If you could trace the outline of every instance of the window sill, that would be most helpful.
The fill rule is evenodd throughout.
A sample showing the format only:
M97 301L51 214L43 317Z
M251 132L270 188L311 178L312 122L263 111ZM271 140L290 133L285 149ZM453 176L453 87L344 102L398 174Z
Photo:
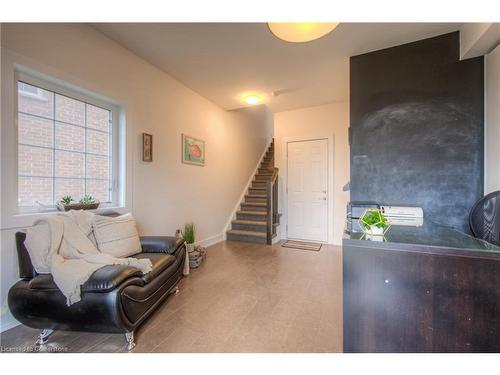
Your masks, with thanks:
M17 213L3 220L1 230L5 230L18 229L24 228L32 226L35 221L43 218L49 215L54 215L62 212L54 208L53 210L42 211L22 212ZM100 214L111 210L116 212L122 214L129 212L129 210L124 206L108 205L110 206L104 206L94 210L88 210L91 212L96 214Z

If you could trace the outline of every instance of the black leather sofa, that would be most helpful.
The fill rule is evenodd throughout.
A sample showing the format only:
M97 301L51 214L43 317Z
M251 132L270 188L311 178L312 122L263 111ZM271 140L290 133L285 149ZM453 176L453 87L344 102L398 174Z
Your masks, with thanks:
M24 245L26 234L18 231L16 238L20 276L21 280L12 286L8 295L8 304L11 312L16 319L27 326L42 330L37 342L38 346L45 343L49 335L55 330L84 331L107 333L125 333L129 351L135 346L134 337L134 330L147 319L169 294L178 292L177 282L181 279L185 260L185 248L183 240L172 237L141 237L142 253L132 256L136 258L149 258L153 265L152 271L144 276L138 269L123 265L109 265L95 271L81 289L81 301L70 306L66 306L66 299L55 284L50 274L37 274L33 267L28 253Z

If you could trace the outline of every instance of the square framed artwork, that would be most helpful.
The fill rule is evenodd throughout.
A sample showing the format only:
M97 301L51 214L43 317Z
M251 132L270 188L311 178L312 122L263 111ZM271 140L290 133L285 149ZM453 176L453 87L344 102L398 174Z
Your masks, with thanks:
M153 138L152 134L142 133L142 160L145 162L152 162L153 160Z
M187 135L182 133L182 162L188 164L203 166L205 165L205 141Z

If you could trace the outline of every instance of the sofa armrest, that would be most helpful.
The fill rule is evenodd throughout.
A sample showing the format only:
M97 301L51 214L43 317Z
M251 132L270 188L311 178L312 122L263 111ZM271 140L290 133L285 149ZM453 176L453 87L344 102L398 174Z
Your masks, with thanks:
M172 254L176 252L182 245L183 247L185 240L169 236L141 236L140 239L142 250L145 253L163 253Z

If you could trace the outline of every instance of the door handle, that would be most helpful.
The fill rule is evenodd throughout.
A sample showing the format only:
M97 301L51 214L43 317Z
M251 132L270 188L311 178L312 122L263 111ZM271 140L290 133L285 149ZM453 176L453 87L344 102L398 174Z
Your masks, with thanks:
M319 199L321 200L327 200L327 198L325 197L321 198Z

